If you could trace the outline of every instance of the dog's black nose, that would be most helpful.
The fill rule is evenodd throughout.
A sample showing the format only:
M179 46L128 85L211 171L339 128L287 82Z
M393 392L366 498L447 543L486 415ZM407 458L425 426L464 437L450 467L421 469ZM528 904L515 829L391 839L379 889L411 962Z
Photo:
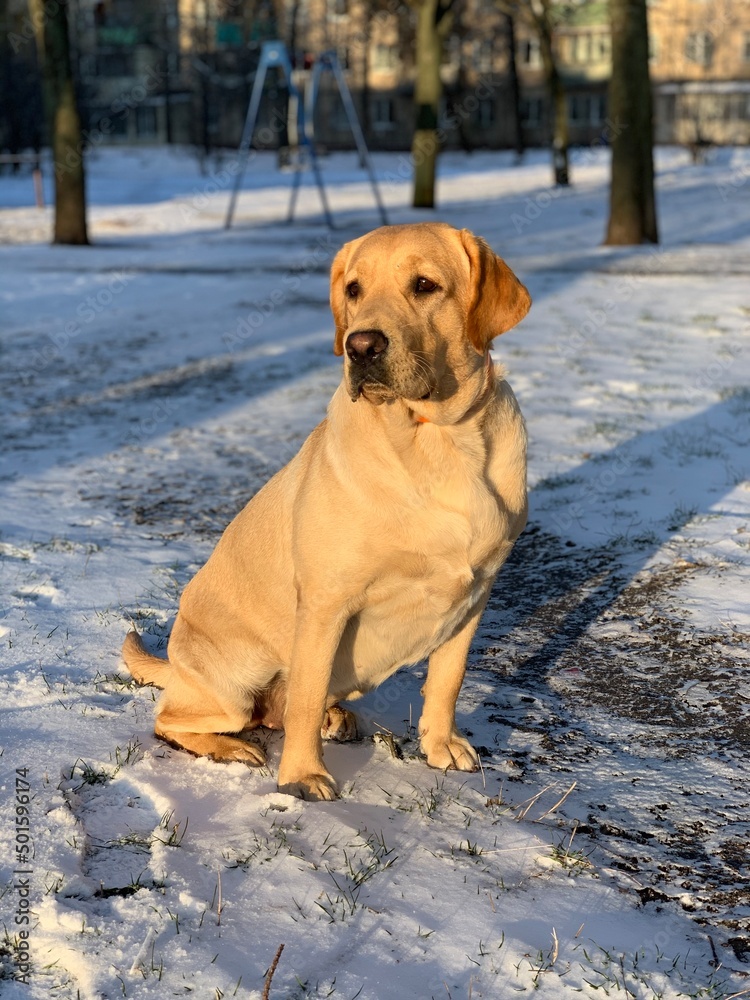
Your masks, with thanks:
M346 352L351 361L360 364L368 363L384 352L388 345L388 340L382 331L375 329L370 330L358 331L349 335L346 342Z

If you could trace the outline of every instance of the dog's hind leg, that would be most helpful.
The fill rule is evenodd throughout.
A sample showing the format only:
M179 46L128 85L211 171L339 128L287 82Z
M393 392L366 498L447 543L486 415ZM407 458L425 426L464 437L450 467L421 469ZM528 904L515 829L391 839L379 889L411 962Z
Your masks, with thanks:
M155 726L155 734L166 742L199 756L207 756L220 761L239 761L255 766L263 765L267 758L261 747L230 734L236 734L252 725L252 712L228 704L227 700L221 699L192 675L186 676L187 672L174 667L175 674L160 700Z

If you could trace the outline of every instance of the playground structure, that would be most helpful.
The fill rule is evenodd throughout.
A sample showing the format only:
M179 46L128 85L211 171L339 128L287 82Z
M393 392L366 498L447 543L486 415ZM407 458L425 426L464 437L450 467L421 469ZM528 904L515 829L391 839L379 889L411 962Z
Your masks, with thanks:
M329 205L324 182L317 155L314 132L315 113L324 74L331 73L336 84L361 162L368 174L374 197L383 225L388 225L388 218L379 191L372 162L346 79L336 52L330 50L315 57L303 95L295 80L290 57L285 44L278 40L263 43L238 152L239 169L236 174L225 221L225 228L229 229L232 224L238 195L245 172L256 126L266 79L269 69L276 68L284 74L290 97L289 134L296 153L293 159L293 178L287 220L288 224L293 222L303 172L308 168L312 171L319 194L326 223L332 229L336 229Z

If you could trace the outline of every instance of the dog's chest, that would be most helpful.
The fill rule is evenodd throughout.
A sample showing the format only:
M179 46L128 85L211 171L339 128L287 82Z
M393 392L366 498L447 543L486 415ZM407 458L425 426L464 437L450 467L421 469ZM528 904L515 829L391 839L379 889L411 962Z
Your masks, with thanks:
M435 615L437 626L452 630L457 619L463 619L481 597L489 581L493 579L503 559L503 543L507 536L507 520L503 515L497 497L485 481L464 482L447 480L433 493L432 502L426 506L425 516L429 523L426 533L423 526L416 537L430 539L429 547L422 550L422 581L416 588L421 595L425 611Z
M420 502L404 512L399 523L390 525L391 543L387 564L377 575L377 582L369 589L367 605L359 615L356 660L371 659L371 666L383 671L383 676L402 664L422 659L448 639L465 621L483 598L509 548L507 519L491 485L482 478L457 474L442 476L422 491Z
M423 507L416 519L414 537L427 540L421 544L424 552L434 556L436 575L442 575L445 561L455 568L456 586L460 593L478 573L482 578L497 571L496 555L508 533L508 524L500 495L500 487L487 472L490 465L485 444L479 435L472 435L458 447L451 442L436 450L430 472L419 484L419 492Z

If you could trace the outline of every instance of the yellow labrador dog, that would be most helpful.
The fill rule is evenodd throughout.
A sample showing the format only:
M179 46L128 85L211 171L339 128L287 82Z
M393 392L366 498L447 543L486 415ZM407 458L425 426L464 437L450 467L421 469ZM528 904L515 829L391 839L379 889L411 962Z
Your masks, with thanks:
M525 317L531 303L527 290L481 238L443 223L383 227L345 245L334 259L331 275L331 305L335 321L334 352L344 356L343 378L330 403L327 418L315 428L294 459L259 491L228 527L208 561L184 590L168 649L168 662L148 654L134 631L126 637L122 655L135 680L163 687L154 728L158 737L198 755L263 764L262 748L232 735L257 726L286 729L278 777L279 789L307 799L335 799L336 786L323 761L322 738L347 739L357 734L352 714L337 704L373 689L400 667L430 657L419 729L422 750L430 766L472 771L478 766L477 754L455 725L455 710L469 647L494 579L527 519L524 422L511 389L489 359L490 343Z

